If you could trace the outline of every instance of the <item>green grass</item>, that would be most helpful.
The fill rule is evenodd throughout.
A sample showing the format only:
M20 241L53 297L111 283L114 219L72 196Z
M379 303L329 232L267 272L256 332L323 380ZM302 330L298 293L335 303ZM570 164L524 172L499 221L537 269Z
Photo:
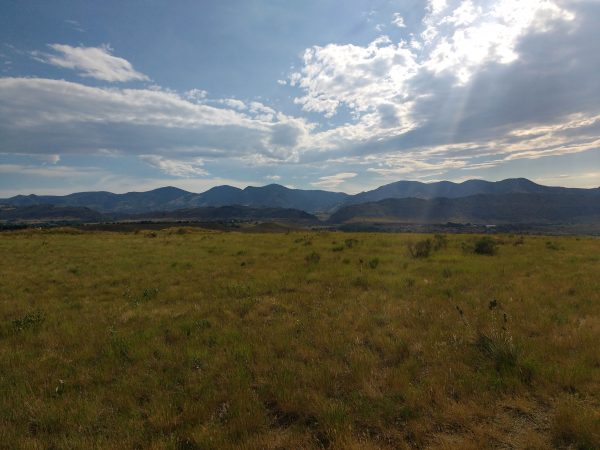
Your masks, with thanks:
M433 247L429 257L411 257L410 245L434 236L389 234L356 234L325 232L253 234L168 230L136 233L52 231L0 233L0 448L196 449L373 448L600 448L600 239L584 237L549 238L496 236L497 254L481 255L463 250L474 247L477 237L453 235Z

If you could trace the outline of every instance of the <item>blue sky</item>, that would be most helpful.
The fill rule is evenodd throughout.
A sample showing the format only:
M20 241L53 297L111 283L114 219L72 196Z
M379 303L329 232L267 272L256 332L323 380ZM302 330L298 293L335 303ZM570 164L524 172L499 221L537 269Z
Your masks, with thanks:
M171 185L198 192L222 183L240 186L279 183L293 187L357 192L402 179L428 181L527 177L543 184L585 187L600 187L600 3L592 0L539 0L285 1L281 0L167 1L52 1L4 0L0 6L0 198L21 193L59 194L88 190L132 191Z

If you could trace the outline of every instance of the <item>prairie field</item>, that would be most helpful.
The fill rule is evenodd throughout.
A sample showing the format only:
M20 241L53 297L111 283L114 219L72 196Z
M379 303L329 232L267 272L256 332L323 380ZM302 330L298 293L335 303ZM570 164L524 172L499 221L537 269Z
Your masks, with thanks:
M68 229L0 233L0 448L14 449L394 449L413 448L600 449L600 238L585 237L438 235L321 232L243 233L174 228L160 231L122 232L93 232Z

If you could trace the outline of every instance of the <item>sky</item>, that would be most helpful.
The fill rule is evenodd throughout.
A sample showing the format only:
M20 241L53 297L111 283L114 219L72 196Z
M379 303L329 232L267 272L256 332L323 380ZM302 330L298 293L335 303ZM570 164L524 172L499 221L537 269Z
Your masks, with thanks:
M3 0L0 4L0 198L20 194L64 194L72 192L106 190L117 193L175 186L197 193L222 183L240 187L278 183L290 187L355 193L399 180L432 181L526 177L541 184L580 187L600 187L600 16L600 0L305 0L301 1L275 0L117 0Z

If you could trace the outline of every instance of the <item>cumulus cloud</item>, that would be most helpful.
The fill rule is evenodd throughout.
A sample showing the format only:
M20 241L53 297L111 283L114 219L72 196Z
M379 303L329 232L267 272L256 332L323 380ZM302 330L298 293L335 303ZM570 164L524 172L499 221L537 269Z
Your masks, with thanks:
M147 76L135 70L130 62L125 59L111 55L113 50L107 44L100 47L75 47L63 44L50 44L47 46L55 52L53 53L34 52L33 54L36 59L45 63L64 68L77 70L80 76L93 78L104 81L113 82L122 82L138 80L143 81L150 80Z
M429 93L422 90L418 83L419 78L432 74L438 76L449 76L456 83L465 84L475 72L488 63L510 64L518 58L517 45L524 34L548 31L554 24L574 20L574 14L550 0L533 0L529 1L503 0L476 7L471 0L461 0L452 4L430 1L429 12L423 20L424 31L410 43L405 41L393 42L386 36L379 37L366 46L332 44L322 47L317 45L304 51L302 70L291 74L290 83L304 90L305 95L295 99L305 110L323 113L327 117L332 117L342 105L358 113L363 113L377 108L382 103L395 103L399 109L405 109L404 117L410 114L410 103ZM394 21L403 24L402 16L395 14Z
M324 47L317 46L306 50L303 57L304 65L300 72L294 73L290 79L292 85L299 87L306 92L304 96L296 98L295 102L301 105L304 110L322 113L327 117L332 117L340 106L344 105L353 110L360 113L368 111L380 103L392 101L397 104L399 109L405 109L404 103L407 99L406 92L406 81L414 76L418 68L416 56L405 42L392 43L388 37L384 36L378 38L365 47L349 44L345 45L331 44Z
M317 154L305 153L301 161L312 162L327 157L331 162L348 157L356 164L371 164L371 172L388 178L417 174L427 176L455 169L489 168L513 159L529 159L588 151L599 146L595 115L600 112L600 79L592 75L600 69L600 59L593 43L597 41L597 21L600 17L600 5L590 2L567 3L559 0L497 1L429 1L420 33L413 36L411 41L394 42L388 37L381 37L367 45L335 44L307 49L303 57L303 66L289 77L290 82L304 92L295 101L305 110L333 117L341 110L348 110L355 120L313 134L310 142L321 151Z
M476 4L471 0L462 0L436 8L436 12L427 16L424 21L426 27L421 36L424 44L429 51L424 67L436 74L446 72L455 76L458 82L464 84L481 65L487 62L496 62L502 64L508 64L518 59L517 43L524 34L548 31L556 22L574 20L574 15L568 9L562 8L555 2L550 0L501 0L494 2L480 2Z

